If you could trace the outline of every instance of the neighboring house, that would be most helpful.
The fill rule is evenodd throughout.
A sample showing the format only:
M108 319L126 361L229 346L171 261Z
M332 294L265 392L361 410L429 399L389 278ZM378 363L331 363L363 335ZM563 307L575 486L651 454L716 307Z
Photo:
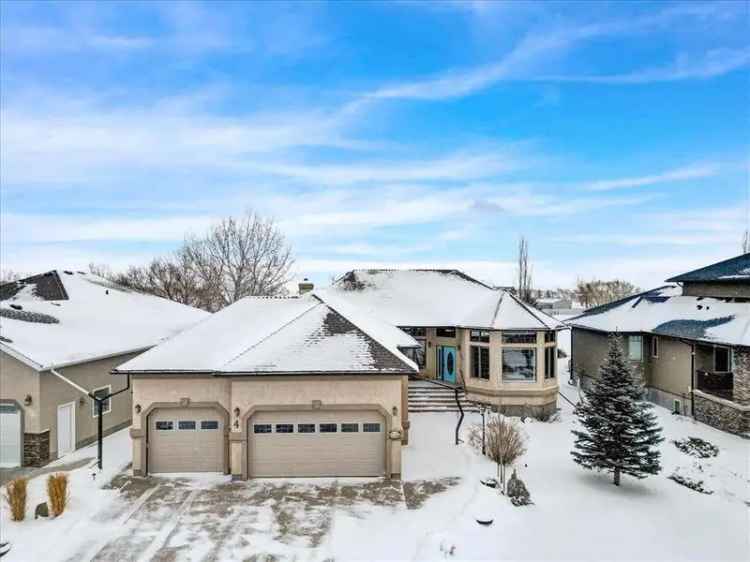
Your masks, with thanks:
M562 322L522 302L509 292L495 289L457 270L353 270L337 280L333 287L316 292L321 298L343 300L371 315L400 328L414 337L421 344L414 359L419 367L419 376L465 387L467 399L488 404L509 415L549 416L556 408L558 391L557 370L557 331L566 327Z
M364 314L345 303L329 304L312 294L295 297L247 297L223 309L206 320L120 366L112 372L131 377L135 415L131 432L133 443L133 469L135 474L206 471L230 473L235 480L256 477L373 476L397 477L401 472L401 447L406 441L408 376L417 373L416 365L401 351L419 344L399 329Z
M649 399L677 412L692 415L700 421L731 432L744 433L750 431L750 254L746 254L666 280L680 285L668 285L592 309L569 321L572 326L572 368L585 385L591 376L596 376L607 352L607 336L615 332L623 336L630 361L647 387Z
M550 314L556 314L567 313L573 309L573 303L571 299L563 297L543 297L536 300L536 304L537 308Z
M126 380L111 377L110 370L179 331L205 318L208 313L164 299L130 291L91 274L69 271L51 271L43 274L0 285L0 467L12 467L22 465L40 466L95 440L97 432L97 415L94 402L85 391L103 396L124 387ZM125 392L104 403L103 426L106 434L131 424L131 400L129 392Z

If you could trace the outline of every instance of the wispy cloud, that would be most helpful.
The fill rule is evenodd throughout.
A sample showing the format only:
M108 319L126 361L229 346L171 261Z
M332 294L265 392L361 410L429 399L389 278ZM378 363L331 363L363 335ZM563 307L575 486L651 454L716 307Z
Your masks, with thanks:
M712 164L705 164L703 165L696 165L669 170L656 174L616 179L594 181L584 184L584 189L591 191L608 191L620 189L640 187L698 179L715 176L719 171L719 166Z

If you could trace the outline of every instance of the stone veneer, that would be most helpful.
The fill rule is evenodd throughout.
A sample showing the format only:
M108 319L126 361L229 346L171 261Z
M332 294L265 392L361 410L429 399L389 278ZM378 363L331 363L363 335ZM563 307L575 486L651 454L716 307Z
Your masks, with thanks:
M733 392L733 401L743 405L750 405L750 347L735 347L733 351L734 357L733 383L734 387Z
M40 467L48 463L50 459L49 443L50 435L49 429L45 431L37 434L33 433L24 433L23 456L22 466Z
M716 397L709 397L699 392L701 391L695 391L694 396L694 415L695 419L709 425L728 432L740 434L750 432L750 409Z

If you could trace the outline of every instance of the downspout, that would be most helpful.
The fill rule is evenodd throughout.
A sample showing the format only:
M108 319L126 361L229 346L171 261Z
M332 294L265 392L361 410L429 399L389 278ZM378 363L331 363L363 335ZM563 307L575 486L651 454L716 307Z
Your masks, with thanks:
M690 394L691 404L691 414L694 420L695 418L695 403L694 399L695 383L695 344L691 344L691 390Z
M126 386L122 389L102 397L98 397L86 389L52 368L50 372L57 377L80 392L95 400L98 418L97 423L97 449L98 457L97 466L100 471L103 465L103 406L104 402L119 394L120 394L130 389L130 376L128 373Z

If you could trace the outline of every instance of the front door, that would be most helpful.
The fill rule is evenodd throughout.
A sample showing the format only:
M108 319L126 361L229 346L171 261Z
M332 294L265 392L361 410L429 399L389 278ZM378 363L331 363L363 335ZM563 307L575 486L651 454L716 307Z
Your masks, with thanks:
M438 378L446 382L454 384L456 383L456 371L457 367L456 362L456 348L452 346L438 346Z
M70 403L58 406L57 413L57 455L60 457L71 452L75 449L75 402Z

